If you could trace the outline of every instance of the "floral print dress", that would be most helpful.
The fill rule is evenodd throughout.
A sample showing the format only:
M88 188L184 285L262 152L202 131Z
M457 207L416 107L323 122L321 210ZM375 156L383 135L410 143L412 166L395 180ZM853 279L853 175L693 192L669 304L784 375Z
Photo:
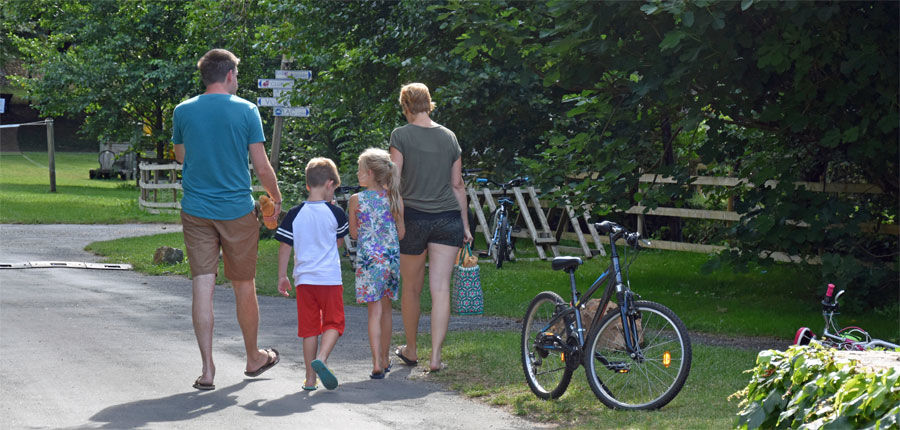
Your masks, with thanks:
M358 231L356 281L356 297L358 303L375 302L386 296L397 301L400 283L399 266L399 240L395 222L389 208L389 201L385 191L364 190L358 193L358 206L356 214L359 226Z

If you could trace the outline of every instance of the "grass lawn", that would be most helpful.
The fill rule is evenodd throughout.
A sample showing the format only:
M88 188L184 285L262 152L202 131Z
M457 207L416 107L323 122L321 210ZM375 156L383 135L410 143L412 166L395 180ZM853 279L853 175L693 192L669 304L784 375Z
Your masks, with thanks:
M659 411L615 411L607 408L597 400L587 383L583 367L576 370L569 388L563 396L556 400L542 401L532 394L525 381L518 353L520 333L516 332L450 332L445 343L444 358L451 366L437 374L425 377L445 383L466 395L535 421L561 424L565 428L631 428L712 429L733 428L738 407L737 400L727 400L731 394L745 387L750 378L742 372L755 366L756 351L695 345L691 373L683 389L673 401ZM431 345L425 336L420 345ZM419 356L427 356L429 352L423 348Z
M56 181L56 193L50 193L49 172L47 168L48 157L46 152L6 153L0 153L0 223L49 224L53 223L102 224L163 222L173 223L179 221L178 214L164 214L154 215L140 209L137 202L139 192L134 181L123 181L114 179L102 180L89 180L89 170L99 168L96 153L55 153Z

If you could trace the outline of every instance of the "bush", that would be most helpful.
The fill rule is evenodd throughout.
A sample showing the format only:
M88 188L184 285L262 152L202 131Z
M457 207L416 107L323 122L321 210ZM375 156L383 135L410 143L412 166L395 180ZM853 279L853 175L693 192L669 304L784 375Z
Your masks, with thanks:
M753 373L749 386L731 396L742 400L736 427L744 429L767 428L803 428L816 429L824 427L835 428L896 428L900 423L900 370L893 368L871 371L861 366L855 361L847 361L835 356L835 351L815 346L793 346L786 351L767 350L759 353L756 367L748 372Z

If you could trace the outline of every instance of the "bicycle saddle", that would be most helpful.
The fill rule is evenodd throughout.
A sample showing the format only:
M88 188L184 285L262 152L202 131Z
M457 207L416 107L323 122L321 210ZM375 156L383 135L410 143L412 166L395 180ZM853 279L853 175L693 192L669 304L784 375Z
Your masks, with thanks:
M553 270L573 270L582 264L582 259L578 257L564 256L554 258L551 262L551 266Z

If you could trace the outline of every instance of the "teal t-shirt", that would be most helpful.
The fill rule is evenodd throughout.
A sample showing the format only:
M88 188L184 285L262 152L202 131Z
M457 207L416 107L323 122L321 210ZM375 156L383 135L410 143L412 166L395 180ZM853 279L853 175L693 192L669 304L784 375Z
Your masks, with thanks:
M239 97L226 94L203 94L182 102L175 108L173 116L173 144L183 144L185 152L182 183L183 193L181 205L184 212L197 217L219 220L229 220L241 217L251 212L254 206L251 191L251 180L249 168L249 145L265 141L261 119L256 105Z

